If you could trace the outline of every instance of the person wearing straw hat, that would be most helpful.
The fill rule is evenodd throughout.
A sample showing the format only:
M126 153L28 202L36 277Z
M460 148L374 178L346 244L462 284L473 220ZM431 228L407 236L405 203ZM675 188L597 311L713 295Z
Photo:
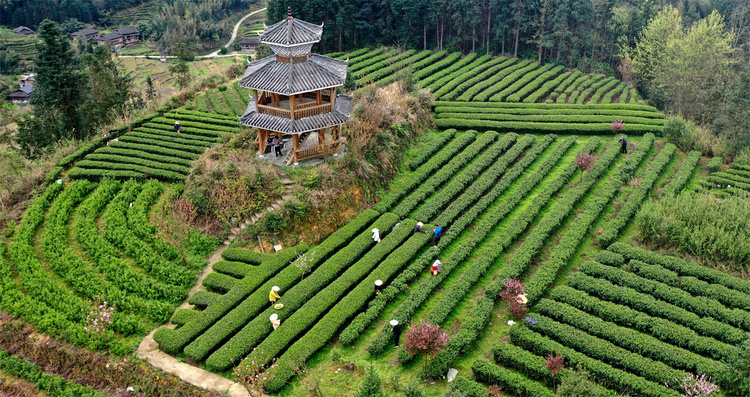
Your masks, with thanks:
M174 125L174 129L176 133L180 133L180 127L181 129L180 122L178 121L176 121Z
M419 232L423 233L427 233L427 231L425 231L421 228L425 225L421 222L418 222L415 226L413 232L415 234Z
M279 327L281 322L278 318L278 314L274 313L270 315L270 320L275 331L278 327Z
M525 293L515 297L516 301L520 304L526 304L528 301L527 294Z
M395 341L395 348L399 348L399 341L401 333L401 327L398 321L394 319L390 320L390 325L393 326L393 330Z
M282 298L281 297L278 293L281 289L277 286L273 286L269 294L269 300L272 306L278 299Z
M372 237L375 242L378 243L381 241L379 231L377 228L372 229L372 231L373 234Z
M377 296L378 294L379 296L382 292L383 281L379 279L374 282L375 284L375 288Z

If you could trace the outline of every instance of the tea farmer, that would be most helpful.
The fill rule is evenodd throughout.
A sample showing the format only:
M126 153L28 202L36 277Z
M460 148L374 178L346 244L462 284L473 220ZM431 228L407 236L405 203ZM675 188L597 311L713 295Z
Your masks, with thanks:
M178 121L176 121L174 125L174 129L176 133L180 133L180 127L181 129L180 122Z
M628 146L626 137L623 135L620 140L617 141L622 143L621 153L626 154L627 154L627 146Z
M374 241L374 242L378 243L381 241L379 233L379 229L375 228L371 230L373 234L372 237Z
M443 230L441 226L437 225L434 231L434 245L436 245L437 246L441 237L442 231Z
M281 289L277 286L273 286L269 294L269 300L271 304L274 304L277 300L281 298L281 297L278 293Z
M278 327L279 327L281 322L278 318L278 314L274 313L270 315L270 320L275 331Z
M434 276L439 275L437 274L441 273L440 264L441 266L441 262L440 260L436 260L432 265L430 270L433 275Z
M419 232L424 233L428 233L421 228L425 225L421 222L418 222L415 226L413 232L413 233L417 233Z
M280 140L278 136L275 136L272 142L275 153L275 156L278 157L282 155L281 152L281 144Z
M399 341L401 333L401 327L398 321L394 319L390 321L390 325L393 326L393 330L395 341L395 348L399 348Z
M383 281L379 279L374 282L375 286L376 294L379 295L383 292L382 291Z

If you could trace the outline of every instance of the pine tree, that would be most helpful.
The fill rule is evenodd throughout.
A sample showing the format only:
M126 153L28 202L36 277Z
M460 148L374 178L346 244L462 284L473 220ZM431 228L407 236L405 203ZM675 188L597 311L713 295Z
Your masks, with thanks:
M359 392L357 393L355 397L386 397L382 390L381 384L381 380L378 374L373 365L371 365L368 369Z
M88 89L87 77L66 36L55 21L45 20L39 26L38 33L41 41L37 44L35 61L36 67L35 89L30 101L33 107L33 118L27 118L19 123L18 142L27 155L36 155L42 149L57 141L65 139L83 139L87 134L86 116L82 106L86 101Z

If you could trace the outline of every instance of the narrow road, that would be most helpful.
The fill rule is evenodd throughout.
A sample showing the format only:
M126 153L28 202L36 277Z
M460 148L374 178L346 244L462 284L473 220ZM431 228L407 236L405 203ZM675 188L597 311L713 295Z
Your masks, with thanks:
M245 20L251 16L266 10L266 8L263 8L252 12L244 16L234 27L232 35L229 40L223 47L227 48L232 45L237 35L239 29L241 25ZM206 58L218 56L219 50L202 57Z

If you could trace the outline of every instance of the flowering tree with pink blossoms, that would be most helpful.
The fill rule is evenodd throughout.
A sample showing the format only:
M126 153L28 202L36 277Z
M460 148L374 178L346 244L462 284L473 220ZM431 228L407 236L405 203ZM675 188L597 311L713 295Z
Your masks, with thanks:
M84 328L89 333L100 335L104 334L109 328L112 322L112 312L114 311L114 307L110 306L107 301L101 302L101 296L98 296L94 301L88 300L88 303L92 305L92 307L86 317Z
M683 392L682 397L702 397L709 396L714 392L718 391L719 387L714 382L712 378L705 375L706 374L699 375L689 374L679 381L678 386ZM669 382L665 382L665 386L670 386Z

